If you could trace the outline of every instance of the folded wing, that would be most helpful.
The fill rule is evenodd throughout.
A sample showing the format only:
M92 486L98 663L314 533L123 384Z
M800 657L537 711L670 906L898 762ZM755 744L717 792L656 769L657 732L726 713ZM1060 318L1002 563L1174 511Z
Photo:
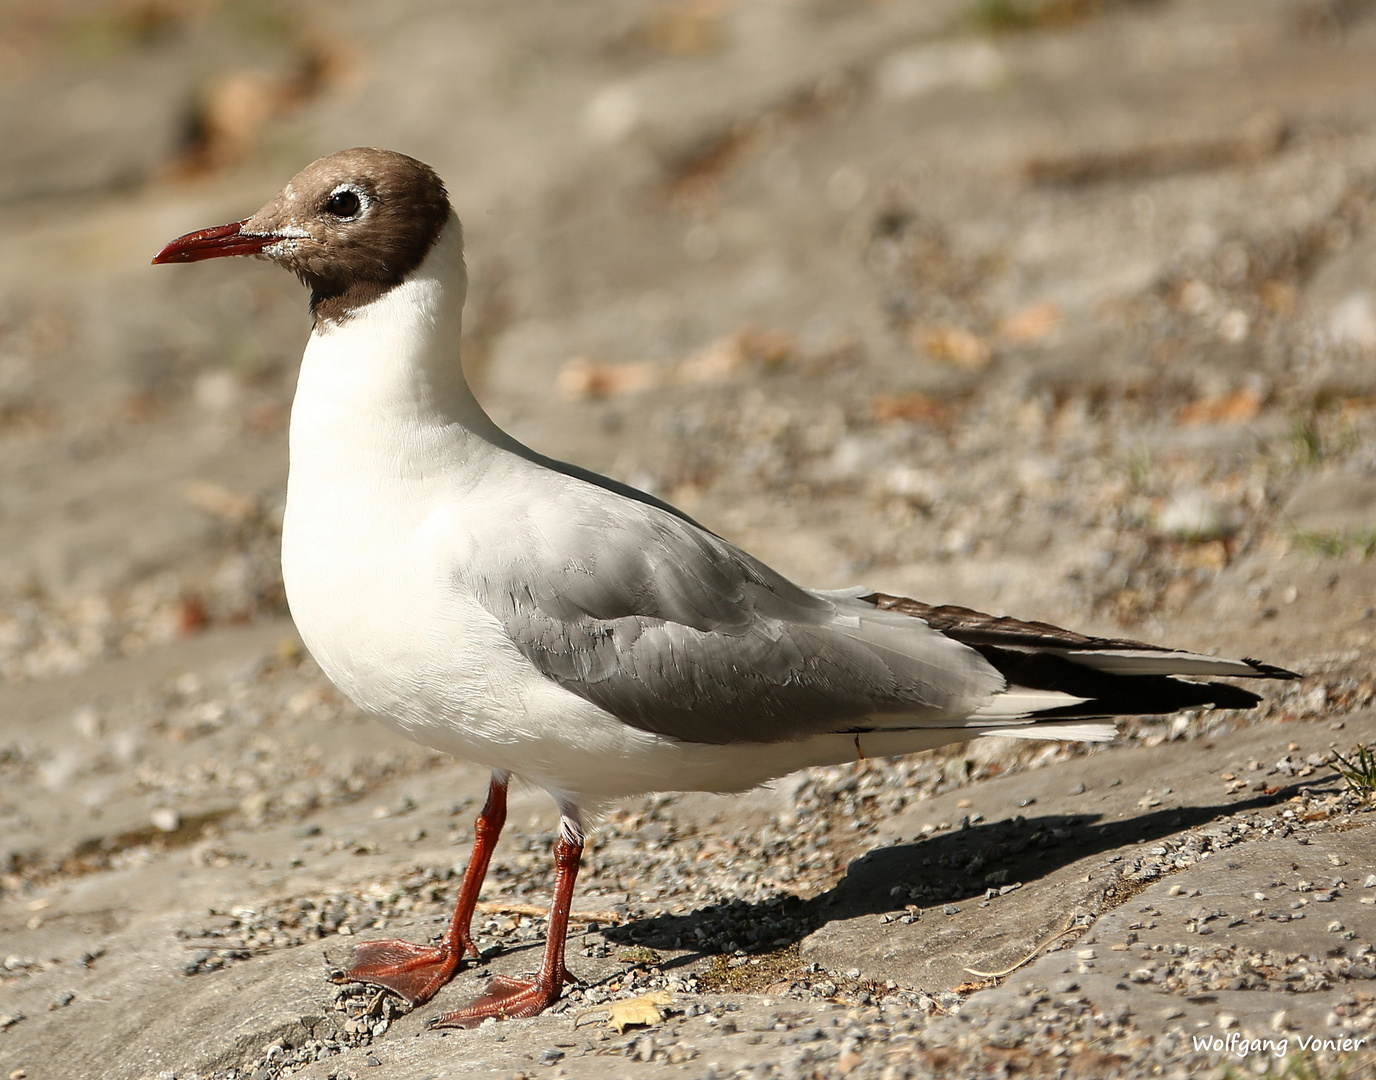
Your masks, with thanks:
M979 653L911 618L847 597L841 599L801 589L727 542L694 524L651 505L604 497L595 499L556 499L530 511L537 518L504 526L521 537L489 575L465 575L483 605L500 621L518 650L546 676L634 727L688 741L714 743L789 741L821 732L849 730L877 716L932 722L957 720L1001 692L1005 681Z
M557 493L531 507L520 522L503 521L502 534L521 542L503 544L490 573L465 573L465 578L523 655L548 678L637 728L695 743L786 742L825 732L859 732L917 727L1021 728L1128 714L1168 712L1197 705L1249 708L1259 697L1228 683L1185 681L1174 674L1287 678L1294 674L1259 662L1226 660L1119 639L1096 638L1053 627L874 593L805 591L722 539L664 507L619 497L565 477Z

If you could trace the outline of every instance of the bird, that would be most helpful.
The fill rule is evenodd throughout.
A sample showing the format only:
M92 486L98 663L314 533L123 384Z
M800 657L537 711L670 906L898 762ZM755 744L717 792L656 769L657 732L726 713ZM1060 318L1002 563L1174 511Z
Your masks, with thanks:
M431 999L477 952L469 924L504 819L509 780L520 776L551 794L560 814L547 940L533 980L495 976L475 999L430 1021L434 1027L461 1027L538 1015L559 999L567 979L564 939L588 820L612 800L657 791L740 792L805 767L900 755L990 735L1103 742L1114 735L1113 717L1203 707L1250 709L1260 696L1219 678L1293 679L1296 673L1253 659L1227 659L863 589L805 589L655 496L527 447L495 424L470 390L460 360L460 329L467 284L462 228L440 176L420 160L392 151L358 146L314 160L251 218L182 235L157 252L155 265L254 255L292 271L309 289L313 321L291 409L282 571L289 607L302 640L325 674L353 702L420 744L487 766L492 775L452 917L438 942L366 941L336 979L384 987L415 1006Z

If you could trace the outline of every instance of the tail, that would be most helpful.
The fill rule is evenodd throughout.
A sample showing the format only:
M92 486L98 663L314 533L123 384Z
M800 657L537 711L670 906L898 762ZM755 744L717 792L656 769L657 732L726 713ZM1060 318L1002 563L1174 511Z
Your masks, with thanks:
M1261 701L1260 695L1227 682L1185 680L1176 676L1213 676L1293 680L1299 674L1256 660L1213 657L1125 639L1092 637L1047 624L992 616L955 605L935 606L906 598L874 593L860 598L883 610L893 610L919 618L943 634L980 652L1005 678L1008 689L971 717L964 728L971 734L1096 741L1112 738L1114 725L1098 722L1115 716L1164 714L1195 707L1250 709Z

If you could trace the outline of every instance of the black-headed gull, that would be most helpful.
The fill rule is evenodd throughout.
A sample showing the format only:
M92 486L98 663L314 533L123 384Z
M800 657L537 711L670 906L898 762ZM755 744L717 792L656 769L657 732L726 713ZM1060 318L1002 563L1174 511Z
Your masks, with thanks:
M518 774L550 791L562 814L547 945L534 982L497 977L477 1000L434 1021L439 1026L473 1026L486 1018L535 1016L558 998L565 980L564 945L572 891L583 848L583 813L612 798L662 790L740 791L803 767L907 753L988 735L1084 740L1110 739L1114 715L1162 713L1195 706L1249 708L1259 697L1227 683L1186 681L1174 676L1294 677L1281 668L1115 640L857 589L832 593L802 588L663 502L611 479L544 457L500 430L469 391L458 355L466 282L461 226L439 177L420 161L389 151L357 147L314 161L250 219L178 237L157 254L156 264L255 254L295 272L310 289L314 321L292 410L282 569L290 606L303 640L325 673L353 701L423 744L491 767L492 781L452 920L437 946L380 940L359 945L343 978L384 986L416 1004L432 997L475 950L468 927L504 814L508 778Z

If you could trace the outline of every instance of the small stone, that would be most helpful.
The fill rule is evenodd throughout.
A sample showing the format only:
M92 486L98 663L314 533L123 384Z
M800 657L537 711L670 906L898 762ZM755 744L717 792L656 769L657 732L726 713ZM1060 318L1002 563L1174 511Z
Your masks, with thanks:
M1160 531L1186 540L1203 540L1219 537L1226 529L1218 508L1205 493L1196 489L1177 491L1158 515L1156 524Z
M1339 933L1344 932L1345 928L1341 921L1337 920L1333 920L1326 927L1327 932L1332 933Z
M181 827L181 816L175 809L168 807L160 807L153 810L150 816L150 820L154 827L160 831L168 833L176 832Z
M948 903L943 906L943 914L950 916L959 913L960 909L958 906Z
M1363 882L1363 888L1376 888L1376 874L1369 874Z
M1237 1025L1237 1020L1236 1016L1229 1014L1220 1014L1217 1019L1218 1026L1224 1030L1231 1029Z
M1095 959L1097 955L1095 950L1090 948L1077 951L1077 959L1084 961Z

